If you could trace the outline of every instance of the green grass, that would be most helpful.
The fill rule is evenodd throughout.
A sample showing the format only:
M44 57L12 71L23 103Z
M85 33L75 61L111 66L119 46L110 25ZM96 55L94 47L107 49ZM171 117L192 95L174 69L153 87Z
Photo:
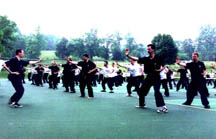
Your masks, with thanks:
M59 90L50 90L46 84L45 87L38 87L32 86L28 81L25 85L25 92L24 96L20 101L25 107L21 109L13 109L8 107L7 102L10 96L13 94L14 90L11 83L4 79L0 79L0 107L1 111L0 118L0 124L1 134L0 138L5 139L57 139L132 139L130 138L139 139L190 139L195 138L199 139L206 138L211 139L216 138L215 129L215 125L216 119L214 111L207 111L200 109L191 108L168 104L169 113L165 114L158 114L155 112L156 108L152 88L146 99L148 109L138 109L134 107L138 103L138 99L134 97L129 98L125 97L126 91L126 87L125 85L115 90L115 94L103 93L100 92L102 86L95 87L94 89L95 99L89 100L86 98L78 98L80 88L76 87L77 94L63 93L64 89L59 85ZM185 91L181 89L179 93L172 90L170 91L171 97L165 99L166 103L167 101L179 99L185 100ZM211 98L216 98L212 95L215 93L210 90ZM134 92L133 96L137 96Z

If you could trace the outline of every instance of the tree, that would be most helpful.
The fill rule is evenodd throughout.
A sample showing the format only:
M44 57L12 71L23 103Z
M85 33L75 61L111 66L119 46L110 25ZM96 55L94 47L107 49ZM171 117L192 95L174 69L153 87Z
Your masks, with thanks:
M152 43L153 44L156 46L156 54L160 56L162 58L163 58L165 64L171 64L175 63L175 61L177 56L178 50L172 37L170 36L172 35L161 34L159 34L153 38Z
M15 39L15 34L17 31L17 27L15 22L8 20L9 19L5 16L0 16L0 57L1 55L3 56L10 57L12 53L11 52L10 50L13 49L12 44L14 43Z
M195 42L191 39L185 39L182 43L182 47L185 54L186 52L186 56L188 57L189 60L191 57L193 52L195 52L197 46L196 46Z
M216 28L209 26L211 25L205 25L207 26L202 26L200 30L201 30L200 33L199 37L197 39L197 44L198 42L197 49L197 50L200 54L200 56L202 60L206 60L211 61L209 60L214 60L214 59L216 56Z
M57 42L56 49L56 56L63 59L64 58L69 56L70 54L71 53L67 50L67 46L68 40L66 38L62 38L58 44Z

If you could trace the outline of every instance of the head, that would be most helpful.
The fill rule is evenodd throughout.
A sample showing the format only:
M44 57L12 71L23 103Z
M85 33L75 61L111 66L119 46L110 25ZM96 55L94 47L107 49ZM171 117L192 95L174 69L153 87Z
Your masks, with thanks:
M45 68L48 68L48 65L45 65Z
M82 58L84 61L88 61L88 57L89 58L88 54L83 54Z
M115 63L112 63L112 67L115 67Z
M16 52L16 56L20 57L20 58L24 57L24 50L22 49L17 49Z
M67 63L71 63L69 62L72 61L72 59L68 57L69 58L66 58Z
M56 61L53 61L52 64L52 66L57 66Z
M41 66L41 64L38 64L39 69Z
M104 61L104 66L108 66L108 61Z
M148 44L147 47L147 52L150 54L155 52L155 45L151 44Z
M192 59L195 63L196 62L199 60L199 54L196 52L195 51L192 55Z

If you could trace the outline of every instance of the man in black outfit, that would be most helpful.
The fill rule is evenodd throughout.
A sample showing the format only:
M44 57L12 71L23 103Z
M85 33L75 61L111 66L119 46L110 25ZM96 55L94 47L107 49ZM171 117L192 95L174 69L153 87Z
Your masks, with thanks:
M42 59L41 59L37 61L25 61L20 59L23 57L24 57L24 50L20 49L17 49L16 52L16 57L15 57L11 59L5 63L4 67L9 73L9 79L11 82L16 91L12 96L9 101L8 103L11 107L18 108L22 108L23 106L18 103L19 101L22 97L24 93L24 89L22 81L22 75L21 75L23 71L23 67L27 66L29 64L33 64L38 63L42 61Z
M160 92L160 87L161 83L160 78L160 73L165 67L161 59L155 55L155 47L153 44L149 44L147 47L147 52L148 50L149 56L147 57L139 58L130 56L129 50L127 48L125 53L127 57L136 61L141 64L144 64L144 70L147 75L147 77L145 78L143 83L141 87L138 92L139 94L139 105L135 107L140 108L146 108L145 99L145 95L146 97L149 92L150 89L153 85L154 89L154 93L156 101L156 106L159 107L161 107L156 111L159 113L164 113L168 112L168 110L166 106L162 95Z
M192 59L193 61L189 63L185 64L183 63L179 63L182 62L178 59L176 59L176 63L179 65L184 66L185 68L190 70L191 76L191 81L188 88L187 93L187 99L185 103L182 104L184 105L191 105L192 102L197 93L198 90L199 92L201 97L201 101L204 106L204 108L209 109L210 109L209 103L207 97L206 86L206 82L204 76L206 74L206 70L205 66L203 62L199 61L199 54L195 52L195 53L192 54Z
M87 85L88 93L89 97L87 98L92 99L93 99L94 95L93 94L92 83L95 73L97 69L96 65L90 60L89 59L88 54L84 54L82 57L83 61L81 61L77 63L71 61L72 64L77 64L78 67L79 65L82 69L80 73L80 88L81 96L79 97L85 97L85 88Z
M177 72L181 73L180 74L180 78L177 84L177 89L176 87L177 91L176 89L177 92L179 90L181 85L183 86L181 87L185 87L186 91L188 89L189 79L187 77L187 71L184 66L181 66L181 70L180 68Z
M63 72L63 76L62 78L65 89L66 89L65 92L69 92L69 88L70 86L71 93L75 93L74 82L75 75L75 71L77 68L78 67L74 64L72 64L69 62L73 60L70 58L65 59L67 60L67 63L62 65L63 69L64 67Z
M43 74L44 70L44 68L40 65L42 64L38 64L38 67L34 69L37 71L36 80L36 84L37 86L41 86L42 87L43 86L42 79Z
M59 71L60 73L60 70L55 61L53 61L52 64L52 66L49 66L49 69L51 69L51 75L49 77L49 88L57 89L58 80L58 76L57 78Z

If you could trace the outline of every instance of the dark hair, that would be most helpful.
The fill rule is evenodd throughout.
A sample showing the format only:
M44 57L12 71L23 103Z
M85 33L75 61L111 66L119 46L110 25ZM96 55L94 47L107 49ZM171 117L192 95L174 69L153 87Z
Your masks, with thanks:
M23 49L17 49L16 51L16 55L17 55L23 51Z
M149 47L149 46L153 49L155 50L155 48L156 50L155 45L151 44L148 44L147 47Z
M89 58L88 54L83 54L83 56L87 57L88 58Z
M108 61L103 61L107 64L108 64Z
M199 56L198 52L195 52L192 54L197 55L198 58Z

